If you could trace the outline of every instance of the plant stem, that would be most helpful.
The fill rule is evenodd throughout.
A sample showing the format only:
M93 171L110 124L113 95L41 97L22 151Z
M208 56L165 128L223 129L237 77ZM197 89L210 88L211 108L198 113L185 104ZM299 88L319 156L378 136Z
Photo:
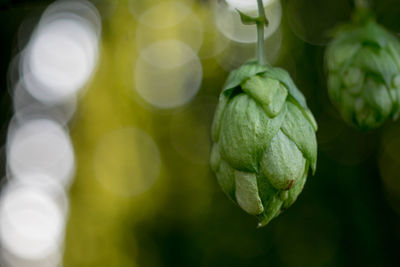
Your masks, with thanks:
M258 39L257 46L257 55L259 63L259 64L264 65L264 26L266 22L265 19L265 13L263 4L262 0L257 0L258 6L259 20L257 23L257 35Z
M364 8L369 8L370 6L370 1L368 0L354 0L354 4L357 9L363 8L366 9Z

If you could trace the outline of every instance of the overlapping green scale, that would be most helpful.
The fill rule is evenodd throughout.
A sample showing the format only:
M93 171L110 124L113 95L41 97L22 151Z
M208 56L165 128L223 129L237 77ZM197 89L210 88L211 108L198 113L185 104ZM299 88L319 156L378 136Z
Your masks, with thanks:
M338 109L346 122L362 130L369 130L379 127L390 118L397 119L400 112L400 84L395 82L400 76L400 43L396 37L375 22L372 18L368 17L349 25L345 25L338 30L334 39L327 48L325 60L327 72L328 90L331 100Z
M315 132L317 128L316 122L306 104L304 97L294 84L287 72L283 70L250 62L230 74L219 101L212 126L213 149L211 155L211 166L224 193L240 207L249 214L254 215L259 219L259 226L263 226L292 204L303 189L310 166L315 172L317 153L317 145Z

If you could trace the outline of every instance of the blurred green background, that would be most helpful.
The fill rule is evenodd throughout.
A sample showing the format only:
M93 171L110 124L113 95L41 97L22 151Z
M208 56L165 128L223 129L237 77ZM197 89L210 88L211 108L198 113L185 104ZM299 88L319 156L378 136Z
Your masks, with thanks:
M266 56L272 64L286 68L304 95L319 124L318 138L319 146L317 173L308 179L304 190L294 205L264 228L256 229L256 220L237 207L222 193L208 164L211 140L210 126L218 96L229 70L253 56L254 47L235 43L221 36L214 23L216 1L195 0L179 1L190 8L191 13L169 28L168 22L180 17L179 10L159 9L151 19L154 24L166 24L161 28L142 25L139 18L149 9L165 1L149 0L94 0L102 18L102 35L98 67L85 95L80 99L77 112L69 125L77 163L76 179L69 192L70 210L65 242L64 267L95 266L358 266L398 266L398 253L400 246L400 123L389 123L379 130L369 133L361 133L345 125L329 101L326 90L323 62L324 50L333 28L349 19L354 8L352 2L347 0L282 0L281 43L266 40L266 53L278 49L280 54ZM167 109L154 108L146 103L135 90L137 76L135 69L141 49L151 41L169 39L181 40L192 45L201 44L198 53L202 68L201 88L193 99L181 106ZM12 116L11 99L7 89L7 69L15 53L19 26L28 18L33 22L51 1L0 0L0 35L2 39L0 53L0 144L5 144L8 123ZM400 7L397 0L378 0L373 2L378 21L395 33L400 33ZM2 175L5 173L5 150L2 146L0 158ZM197 42L196 25L201 25L203 41Z

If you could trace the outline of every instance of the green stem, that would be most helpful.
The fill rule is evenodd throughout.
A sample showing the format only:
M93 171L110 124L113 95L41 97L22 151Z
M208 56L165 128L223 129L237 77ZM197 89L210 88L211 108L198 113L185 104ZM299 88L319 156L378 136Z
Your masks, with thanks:
M264 26L266 22L265 19L265 13L263 4L262 0L257 0L258 6L259 17L259 21L257 23L257 35L258 39L257 46L257 55L259 63L259 64L264 65Z
M374 17L373 13L371 9L371 1L369 0L353 0L354 2L355 8L355 12L353 15L353 21L358 24L362 25L364 24L372 18Z
M354 0L354 4L357 9L368 9L370 6L370 1L368 0Z

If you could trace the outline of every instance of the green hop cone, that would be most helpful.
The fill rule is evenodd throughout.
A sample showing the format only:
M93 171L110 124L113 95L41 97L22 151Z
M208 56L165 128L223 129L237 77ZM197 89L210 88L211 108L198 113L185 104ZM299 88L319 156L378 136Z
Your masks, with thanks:
M396 37L380 26L370 17L352 24L341 27L337 32L335 37L326 50L325 62L327 73L329 93L331 100L338 109L346 122L362 130L370 130L381 126L388 118L397 119L400 111L399 101L400 95L400 44Z
M314 172L316 167L317 151L316 132L317 126L313 116L307 107L304 97L294 84L287 72L281 69L250 62L231 72L220 96L212 127L213 148L211 154L211 168L215 172L220 185L229 198L235 202L249 214L257 216L260 227L265 225L285 209L292 205L302 190L310 167Z

